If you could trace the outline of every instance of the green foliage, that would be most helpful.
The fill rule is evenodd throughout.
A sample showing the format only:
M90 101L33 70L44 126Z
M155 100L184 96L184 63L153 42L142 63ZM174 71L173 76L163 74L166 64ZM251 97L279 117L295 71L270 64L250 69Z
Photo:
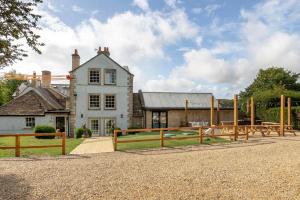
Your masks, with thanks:
M110 132L113 136L114 130L121 130L121 128L115 127L110 129ZM122 136L122 134L123 133L119 132L117 133L117 137Z
M37 22L42 17L33 12L40 3L42 3L42 0L28 0L24 1L16 0L0 0L0 39L0 68L7 66L12 64L18 60L22 60L22 58L27 56L26 51L23 47L23 42L25 41L29 47L33 49L35 52L40 53L39 47L45 45L37 40L41 37L33 32L39 29Z
M82 138L82 137L84 133L84 129L82 128L78 128L75 130L75 134L76 138ZM86 128L86 129L88 132L89 137L93 136L92 135L92 131L90 129Z
M13 99L12 95L17 89L20 84L26 81L22 80L16 80L12 79L10 80L0 80L0 106L8 102ZM9 72L11 78L16 77L21 77L21 75L16 73L16 72L17 71L13 70Z
M55 133L56 131L54 127L47 125L37 125L36 127L35 125L34 132L37 133ZM36 138L41 139L53 139L56 137L54 136L35 136Z
M300 84L296 81L300 78L299 74L294 73L283 68L272 67L267 69L261 69L258 74L253 83L240 93L240 102L242 105L241 110L245 111L246 101L250 99L253 95L255 103L256 117L264 121L279 122L279 116L280 96L285 94L285 97L289 97L293 100L291 102L300 101Z

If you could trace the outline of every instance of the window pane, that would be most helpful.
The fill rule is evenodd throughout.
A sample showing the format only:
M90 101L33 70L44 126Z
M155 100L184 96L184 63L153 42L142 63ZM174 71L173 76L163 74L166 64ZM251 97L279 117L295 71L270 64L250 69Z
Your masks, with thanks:
M100 108L100 95L90 95L89 98L89 107L92 108Z
M105 134L107 135L108 134L112 134L112 128L116 127L115 126L115 120L113 119L105 119Z
M100 129L99 124L99 120L97 119L93 119L91 120L90 121L90 127L93 134L98 134Z
M89 82L92 83L100 83L100 71L98 70L90 70L89 73Z
M105 72L105 84L115 84L116 82L116 70L114 69L106 69Z
M105 108L108 109L114 109L115 107L115 95L106 95L105 98Z
M25 123L26 127L31 127L31 128L35 127L35 118L33 117L28 117L25 119Z

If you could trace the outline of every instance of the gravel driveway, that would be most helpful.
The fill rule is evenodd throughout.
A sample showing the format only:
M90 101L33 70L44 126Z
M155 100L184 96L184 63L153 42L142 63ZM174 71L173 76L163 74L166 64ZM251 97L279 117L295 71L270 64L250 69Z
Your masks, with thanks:
M106 153L84 156L67 156L56 158L0 159L0 199L94 199L300 199L300 136L295 137L265 138L257 137L251 138L248 143L238 142L234 144L206 145L160 150Z

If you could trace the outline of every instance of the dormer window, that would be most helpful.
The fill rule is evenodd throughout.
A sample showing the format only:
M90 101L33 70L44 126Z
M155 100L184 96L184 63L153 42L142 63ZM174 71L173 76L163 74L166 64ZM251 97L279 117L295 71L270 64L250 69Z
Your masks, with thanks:
M89 72L89 83L92 84L98 84L102 83L100 81L100 74L101 76L100 69L90 69Z
M116 84L116 69L105 69L104 72L105 74L104 79L106 80L104 80L106 85L112 85Z

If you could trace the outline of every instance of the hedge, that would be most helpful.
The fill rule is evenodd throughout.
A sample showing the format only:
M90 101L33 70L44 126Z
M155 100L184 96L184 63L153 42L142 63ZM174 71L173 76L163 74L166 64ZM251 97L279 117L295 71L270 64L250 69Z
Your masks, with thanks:
M54 127L47 125L37 125L36 127L35 125L34 132L35 133L55 133L56 131ZM55 138L54 134L53 136L35 136L36 138L41 139L53 139Z
M276 122L279 123L280 121L280 108L278 107L275 108L263 109L257 111L256 115L261 119L264 121L272 122ZM299 113L300 111L300 107L292 107L292 124L293 128L297 129L300 127L298 123L297 122L297 113ZM285 108L285 122L287 123L288 118L287 114L288 114L287 108Z

